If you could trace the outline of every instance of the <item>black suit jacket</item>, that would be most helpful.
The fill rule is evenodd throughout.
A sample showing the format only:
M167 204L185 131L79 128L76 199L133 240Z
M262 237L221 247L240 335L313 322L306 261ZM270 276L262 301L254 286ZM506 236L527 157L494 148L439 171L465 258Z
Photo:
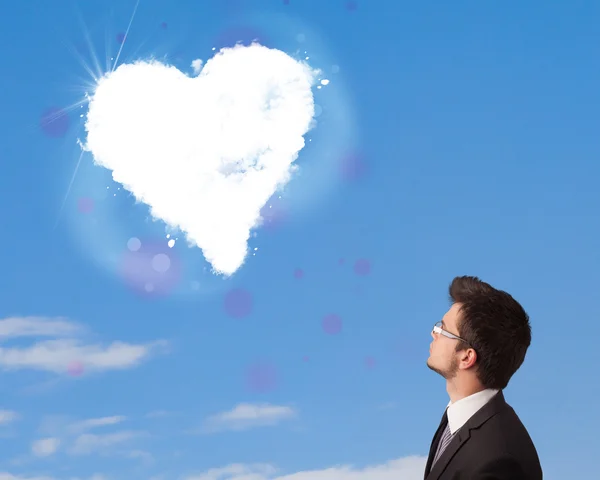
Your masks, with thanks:
M537 451L526 429L513 409L506 402L501 390L485 405L472 416L457 432L432 469L432 460L435 455L440 438L448 422L446 412L432 441L424 475L425 480L542 480L543 476Z

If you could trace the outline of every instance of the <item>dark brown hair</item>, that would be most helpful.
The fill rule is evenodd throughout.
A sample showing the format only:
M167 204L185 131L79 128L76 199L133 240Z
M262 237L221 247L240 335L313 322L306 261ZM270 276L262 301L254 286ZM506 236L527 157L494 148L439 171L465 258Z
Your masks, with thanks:
M461 276L453 279L449 289L450 302L461 304L457 328L460 336L477 352L477 377L485 388L504 389L514 374L522 364L531 341L531 328L528 315L520 304L510 294L496 289L474 276ZM456 347L458 351L468 348L463 342L459 342Z

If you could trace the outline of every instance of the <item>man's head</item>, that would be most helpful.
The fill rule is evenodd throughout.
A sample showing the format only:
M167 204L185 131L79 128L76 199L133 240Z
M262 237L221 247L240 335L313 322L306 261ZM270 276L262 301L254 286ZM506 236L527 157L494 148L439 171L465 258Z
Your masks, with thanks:
M496 289L476 277L464 276L454 278L449 288L451 306L432 333L433 338L427 363L430 368L449 380L465 383L478 384L481 388L504 389L513 375L522 364L531 341L531 329L528 316L520 304L507 293Z

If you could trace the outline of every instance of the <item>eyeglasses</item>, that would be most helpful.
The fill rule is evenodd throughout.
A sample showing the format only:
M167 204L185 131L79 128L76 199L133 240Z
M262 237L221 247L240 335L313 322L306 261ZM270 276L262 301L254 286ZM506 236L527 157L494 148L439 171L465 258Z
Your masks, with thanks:
M435 324L433 328L433 332L437 334L440 334L448 338L458 340L463 342L469 345L469 342L468 342L462 338L447 331L442 328L442 322L440 321Z

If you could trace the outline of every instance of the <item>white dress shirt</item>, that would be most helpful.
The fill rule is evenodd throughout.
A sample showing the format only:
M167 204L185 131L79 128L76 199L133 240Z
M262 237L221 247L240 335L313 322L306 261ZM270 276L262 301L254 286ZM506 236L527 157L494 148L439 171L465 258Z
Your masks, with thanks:
M453 434L459 429L479 410L486 404L497 394L499 390L490 389L486 389L454 402L456 403L449 402L447 410L448 423L450 428L451 434Z

